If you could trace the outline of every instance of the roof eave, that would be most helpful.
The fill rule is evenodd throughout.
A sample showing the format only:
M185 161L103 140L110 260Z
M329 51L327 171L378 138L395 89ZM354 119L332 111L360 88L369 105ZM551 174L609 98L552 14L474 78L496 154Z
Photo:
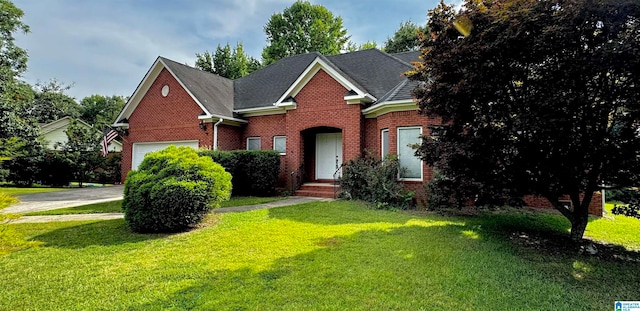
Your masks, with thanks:
M367 118L376 118L382 115L393 112L418 110L417 103L412 99L408 99L404 100L401 100L382 102L362 110L362 114Z

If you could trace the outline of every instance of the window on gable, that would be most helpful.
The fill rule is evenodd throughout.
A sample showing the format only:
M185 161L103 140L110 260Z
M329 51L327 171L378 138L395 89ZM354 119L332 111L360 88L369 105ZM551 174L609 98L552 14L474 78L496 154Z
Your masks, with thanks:
M248 138L247 139L247 150L260 150L261 148L261 138L259 137L250 137Z
M277 151L282 155L285 155L286 153L286 136L274 136L273 141L273 149Z
M398 158L399 164L402 169L400 176L401 179L412 180L422 180L422 162L420 158L415 155L415 149L412 148L412 145L421 143L420 136L422 132L422 127L399 127L397 130L397 140Z
M383 160L389 153L389 130L387 129L383 129L381 132L381 156Z

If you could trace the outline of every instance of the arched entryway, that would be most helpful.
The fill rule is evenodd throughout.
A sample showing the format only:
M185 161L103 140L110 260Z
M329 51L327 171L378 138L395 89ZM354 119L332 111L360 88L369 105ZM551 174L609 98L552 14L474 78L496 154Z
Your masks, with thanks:
M330 127L316 127L305 130L301 133L304 143L304 151L302 154L307 177L307 181L333 181L334 175L343 162L343 134L341 129Z

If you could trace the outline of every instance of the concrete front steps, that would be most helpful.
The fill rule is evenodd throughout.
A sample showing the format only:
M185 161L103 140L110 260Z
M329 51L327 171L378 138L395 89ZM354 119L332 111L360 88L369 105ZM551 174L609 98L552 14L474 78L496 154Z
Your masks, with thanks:
M334 194L338 194L340 191L339 186L332 183L321 183L317 182L315 183L304 183L299 190L296 190L294 194L296 196L321 197L322 198L334 198Z

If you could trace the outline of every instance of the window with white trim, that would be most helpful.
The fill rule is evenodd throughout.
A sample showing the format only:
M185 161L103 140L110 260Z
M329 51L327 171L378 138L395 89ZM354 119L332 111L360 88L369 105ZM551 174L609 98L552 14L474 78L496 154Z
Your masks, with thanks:
M421 159L415 155L415 150L412 145L421 143L420 137L422 133L422 127L399 127L397 130L397 152L399 164L402 169L399 178L406 180L422 180L423 176L422 163Z
M286 136L274 136L273 139L273 149L279 152L281 156L286 154Z
M247 139L247 150L260 150L261 148L261 138L259 137L250 137L248 138Z
M384 159L389 153L389 130L387 129L383 129L381 132L381 158Z

